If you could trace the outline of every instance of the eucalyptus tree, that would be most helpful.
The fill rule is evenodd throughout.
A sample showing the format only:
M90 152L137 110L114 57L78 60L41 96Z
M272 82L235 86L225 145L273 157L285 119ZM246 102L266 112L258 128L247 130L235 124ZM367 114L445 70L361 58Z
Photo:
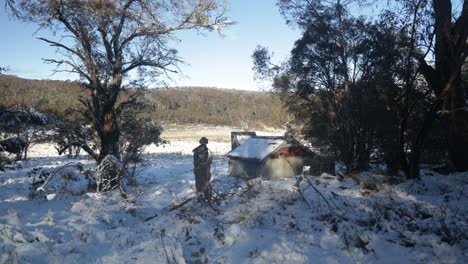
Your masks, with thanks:
M344 163L348 170L361 169L367 167L373 146L372 138L374 123L376 119L367 112L363 111L363 104L371 101L364 89L367 85L363 80L363 76L368 76L369 70L367 66L368 58L364 47L369 37L369 23L363 19L352 17L348 10L348 5L359 1L281 0L279 6L287 22L300 29L303 34L295 43L287 62L276 66L270 62L271 56L265 48L259 47L253 53L254 69L259 77L273 77L273 85L276 90L282 93L296 126L300 126L302 135L317 147L321 147L322 151L334 156Z
M419 59L421 71L437 99L433 105L431 114L440 113L447 123L448 141L450 156L454 166L458 170L468 170L468 117L467 90L462 79L462 69L468 55L468 0L464 0L458 13L452 5L459 1L443 0L432 0L432 25L433 31L424 37L433 45L428 46L433 51L434 64L428 62L426 58L422 57ZM428 122L433 118L429 114Z
M445 158L445 149L449 150L450 158L457 170L468 170L468 123L467 90L463 81L462 72L468 53L468 0L408 0L386 1L394 10L382 10L378 17L357 18L347 12L352 4L371 5L378 1L368 0L278 0L278 5L288 24L299 29L303 35L295 43L288 60L280 64L273 64L268 50L262 47L257 48L253 54L254 70L259 78L272 78L274 88L283 94L283 98L305 137L324 147L346 164L348 168L361 168L367 161L370 152L381 153L394 174L400 169L410 178L419 178L421 161L437 140L442 139L441 128L445 125L446 139L440 147L440 159Z
M404 81L408 84L405 88L407 95L411 89L411 84L421 76L429 88L430 104L427 108L420 111L422 121L415 137L411 140L410 153L406 154L402 152L402 163L407 175L412 178L419 177L420 170L419 165L423 149L428 147L427 139L431 134L435 123L441 122L445 128L446 145L453 165L458 170L468 170L468 114L466 88L463 81L462 72L468 53L468 0L402 0L396 1L400 6L402 11L399 18L403 22L400 29L412 38L407 64L412 63L418 67L416 72L405 77ZM408 117L414 109L408 105L409 99L406 95L405 102L405 110L408 114L403 120L400 132L400 142L405 136ZM410 60L416 59L414 63Z
M40 29L49 29L54 31L56 37L37 37L57 49L57 57L45 59L45 62L57 65L56 71L63 71L78 74L87 93L80 101L85 107L84 116L91 121L99 142L99 153L94 152L91 148L83 146L85 150L99 162L108 154L120 157L119 149L120 129L119 119L126 108L136 101L136 96L129 96L123 101L120 95L122 91L130 87L135 87L149 80L154 80L170 73L178 73L177 65L182 61L176 50L172 47L176 32L184 30L220 30L232 23L226 16L227 6L225 2L213 0L78 0L15 0L15 7L19 12L19 17L22 21L36 23Z

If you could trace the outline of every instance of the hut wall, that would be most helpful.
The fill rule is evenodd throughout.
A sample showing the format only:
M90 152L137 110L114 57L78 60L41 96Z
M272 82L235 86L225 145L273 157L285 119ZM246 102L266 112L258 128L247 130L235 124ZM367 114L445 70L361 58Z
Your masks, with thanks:
M277 158L271 157L266 159L262 164L259 171L259 176L265 179L276 179L294 176L302 173L304 162L304 157L287 157L281 156Z
M256 162L230 158L228 163L229 167L229 175L245 179L250 179L258 177L257 171L258 173L260 165L258 162Z

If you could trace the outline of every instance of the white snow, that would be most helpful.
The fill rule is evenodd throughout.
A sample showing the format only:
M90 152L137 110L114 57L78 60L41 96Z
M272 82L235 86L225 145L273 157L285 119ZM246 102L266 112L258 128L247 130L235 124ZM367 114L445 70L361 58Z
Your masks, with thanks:
M243 143L233 150L225 156L231 157L246 158L251 159L262 160L270 154L275 150L282 144L283 144L285 140L281 138L274 138L253 137L246 139Z
M19 163L21 168L0 172L0 263L221 263L468 263L468 173L460 173L446 176L427 171L420 181L412 180L395 185L381 183L379 175L364 174L359 183L350 178L339 179L330 175L310 176L297 184L304 194L305 202L296 188L297 178L272 181L254 180L246 182L227 176L227 162L223 155L230 149L230 142L210 142L208 146L216 157L212 166L213 184L220 202L210 207L194 199L177 209L170 211L171 204L176 205L195 195L191 150L198 145L197 140L185 141L179 140L163 147L147 147L142 165L137 168L137 186L126 190L130 197L123 199L118 190L110 193L90 193L79 195L67 192L48 192L50 199L28 199L30 180L28 173L35 167L42 166L51 170L71 162L81 162L86 169L93 167L93 162L82 156L77 161L55 156L54 148L38 145L31 160ZM374 191L367 188L373 179L376 183ZM81 190L81 180L77 180L77 188ZM308 179L316 189L308 187ZM254 157L262 157L261 153L255 153ZM71 179L77 176L70 171Z

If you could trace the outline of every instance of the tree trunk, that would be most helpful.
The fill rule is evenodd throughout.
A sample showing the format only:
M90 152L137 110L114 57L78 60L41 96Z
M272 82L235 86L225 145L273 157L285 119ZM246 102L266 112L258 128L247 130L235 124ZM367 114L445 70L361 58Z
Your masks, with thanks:
M358 140L358 143L356 147L355 159L356 159L355 169L360 171L365 170L369 168L370 158L370 152L369 147L368 148L369 143L366 136L360 135Z
M401 122L399 129L398 150L400 162L400 166L406 176L410 176L410 166L408 163L405 143L406 143L405 137L405 133L407 129L408 117L405 111L405 116Z
M420 174L420 161L421 153L423 149L424 142L428 135L431 129L437 114L438 109L440 108L441 102L440 100L436 100L432 105L430 111L426 113L422 126L417 135L411 147L411 151L409 161L409 171L408 178L414 179L419 178Z
M454 166L457 171L468 171L468 112L464 111L457 111L451 119L449 126L449 135L448 139L449 147L449 152L450 158Z
M450 158L456 169L460 171L468 170L468 114L465 109L465 93L461 75L462 66L465 61L466 55L468 31L468 0L463 0L462 12L455 22L451 22L453 18L451 1L445 0L434 0L433 5L435 17L435 30L436 34L435 51L435 74L430 77L428 82L432 87L438 97L444 101L443 108L449 113L444 117L448 124L448 143Z
M24 150L23 160L26 160L27 159L27 155L29 148L29 144L27 144Z
M448 124L448 142L450 158L454 166L457 171L464 171L468 170L468 112L465 105L465 89L460 74L453 85L453 93L450 97L450 106L445 107L450 107L451 111L447 118Z
M108 154L113 155L119 159L120 159L119 144L120 131L117 120L115 111L113 109L103 112L102 121L100 125L99 133L100 143L101 144L98 163L100 163Z
M31 143L30 140L32 140L28 138L26 144L24 146L23 153L20 153L19 160L26 160L27 158L27 154Z

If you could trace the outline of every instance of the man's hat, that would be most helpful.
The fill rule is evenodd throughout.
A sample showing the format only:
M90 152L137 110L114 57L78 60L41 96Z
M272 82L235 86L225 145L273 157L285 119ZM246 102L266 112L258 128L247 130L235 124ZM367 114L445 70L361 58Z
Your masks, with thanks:
M208 139L206 137L202 137L199 142L201 144L208 144Z

